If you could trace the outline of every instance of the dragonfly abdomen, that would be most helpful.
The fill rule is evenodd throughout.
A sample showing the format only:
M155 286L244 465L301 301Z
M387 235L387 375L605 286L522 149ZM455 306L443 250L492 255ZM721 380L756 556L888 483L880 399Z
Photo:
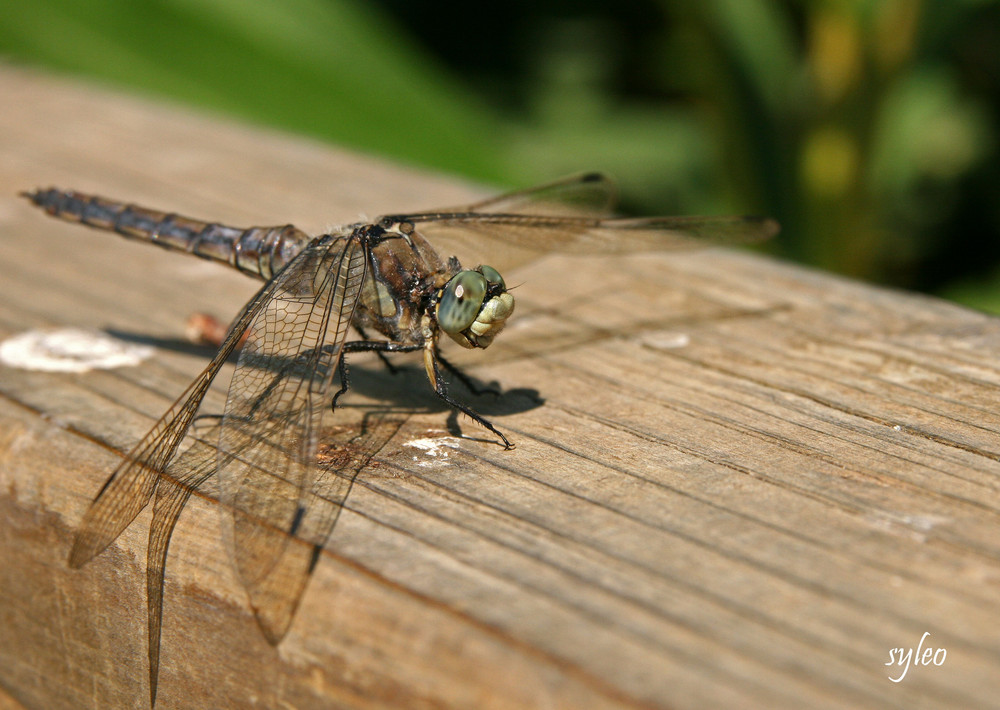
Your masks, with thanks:
M291 225L268 227L239 228L208 222L81 193L50 188L22 194L51 215L68 221L80 223L91 227L115 232L128 238L150 242L171 250L183 251L200 257L225 263L239 270L268 280L309 243L310 237Z

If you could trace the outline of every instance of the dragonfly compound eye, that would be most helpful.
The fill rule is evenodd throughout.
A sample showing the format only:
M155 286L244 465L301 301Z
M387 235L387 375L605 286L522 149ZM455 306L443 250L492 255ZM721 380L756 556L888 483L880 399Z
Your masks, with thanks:
M448 334L453 336L470 327L475 321L483 304L487 289L487 280L481 272L466 270L458 273L445 286L437 307L437 318L439 327Z
M514 307L514 297L507 292L503 279L496 270L488 266L480 266L474 271L462 271L446 284L438 303L437 314L439 328L465 348L484 348L491 344L494 338L503 328Z
M505 291L505 283L502 277L498 271L492 267L487 265L480 265L477 269L486 279L490 287L491 286L498 286Z

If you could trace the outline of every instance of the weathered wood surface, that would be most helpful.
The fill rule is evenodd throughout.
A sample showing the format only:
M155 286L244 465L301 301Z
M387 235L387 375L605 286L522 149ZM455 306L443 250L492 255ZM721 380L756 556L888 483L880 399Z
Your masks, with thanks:
M272 649L257 629L228 561L214 500L196 496L180 520L168 563L158 707L873 707L992 707L1000 696L1000 321L935 300L868 287L741 252L708 252L615 258L549 258L506 277L518 287L515 320L489 351L457 356L475 376L515 391L494 404L477 401L518 444L514 451L465 439L436 459L405 443L455 427L448 413L424 397L376 468L359 479L285 641ZM231 316L257 284L216 266L49 219L13 194L21 189L54 184L236 224L293 224L312 231L370 214L459 203L477 194L460 182L71 83L4 68L0 73L0 264L0 338L42 327L87 326L162 345L143 366L72 375L0 368L0 685L12 704L32 708L142 707L147 704L143 572L147 512L110 549L79 571L65 565L73 531L108 472L203 366L209 353L181 345L184 318L196 309ZM405 391L427 387L416 367L394 377L360 360L354 370L360 396L406 403ZM948 651L943 666L911 666L902 683L889 682L889 649L916 647L926 631L925 645ZM470 422L457 422L464 434L480 436Z

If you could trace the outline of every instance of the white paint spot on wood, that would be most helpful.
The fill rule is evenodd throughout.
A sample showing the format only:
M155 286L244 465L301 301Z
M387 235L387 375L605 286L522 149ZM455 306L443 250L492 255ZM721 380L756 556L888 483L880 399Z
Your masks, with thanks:
M690 336L685 333L673 331L662 331L642 336L640 342L644 345L651 348L659 350L677 349L685 347L690 344Z
M950 518L938 515L928 514L918 514L898 513L885 510L870 513L866 518L870 524L879 529L895 534L899 534L924 544L928 538L928 534L937 526L947 524L951 522Z
M82 373L94 369L110 369L119 367L134 366L151 357L154 351L152 347L129 343L112 337L100 331L74 328L66 328L55 330L34 330L25 332L7 339L0 343L0 363L6 366L37 371Z
M437 437L417 439L406 442L404 446L415 448L422 452L426 459L422 461L419 454L412 457L418 466L429 466L439 464L449 465L447 461L451 449L458 449L459 441L452 437Z

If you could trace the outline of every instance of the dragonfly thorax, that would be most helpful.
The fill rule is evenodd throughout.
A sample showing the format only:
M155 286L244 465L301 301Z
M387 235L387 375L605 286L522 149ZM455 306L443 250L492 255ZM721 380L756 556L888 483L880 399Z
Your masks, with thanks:
M502 276L490 266L482 265L473 270L463 270L450 279L438 293L435 314L438 325L448 336L466 348L487 348L503 328L508 317L512 314L514 307L514 298L507 290Z

